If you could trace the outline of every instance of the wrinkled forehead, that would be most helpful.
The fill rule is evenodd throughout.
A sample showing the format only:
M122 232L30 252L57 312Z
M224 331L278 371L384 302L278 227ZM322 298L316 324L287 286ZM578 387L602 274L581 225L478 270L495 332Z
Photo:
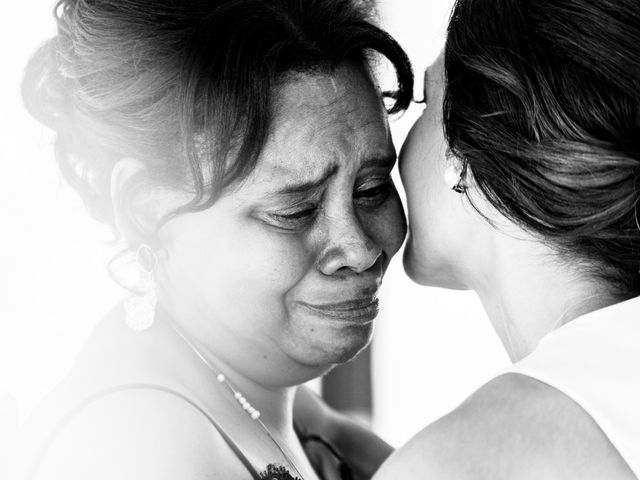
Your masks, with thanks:
M332 134L351 130L353 135L370 128L378 127L387 130L387 123L380 92L369 74L363 68L347 63L331 72L318 72L290 74L275 90L270 137L271 142L281 142L296 134L310 134L317 133L319 129L329 130L334 127Z
M271 130L253 177L262 182L272 181L277 182L281 176L309 176L326 170L328 166L357 169L361 163L370 158L396 156L391 143L386 115L379 91L367 73L358 67L346 66L329 73L303 73L292 76L278 88L275 94Z

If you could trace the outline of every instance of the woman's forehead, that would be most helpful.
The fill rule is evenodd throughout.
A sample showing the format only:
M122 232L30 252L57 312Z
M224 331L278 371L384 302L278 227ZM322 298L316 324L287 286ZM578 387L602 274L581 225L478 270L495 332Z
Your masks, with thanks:
M306 170L323 170L327 163L339 164L348 161L395 156L391 143L386 116L379 94L370 81L358 71L341 70L331 74L302 74L278 89L271 130L260 159L259 166L273 170L275 174L300 168Z
M346 64L331 71L324 71L290 74L277 87L274 92L272 116L273 120L272 131L276 131L288 123L296 123L299 127L301 118L305 118L307 122L320 121L323 117L340 116L352 112L361 113L363 118L374 117L387 120L379 90L365 70L357 65Z
M424 80L425 100L437 101L441 101L443 96L445 78L444 77L444 52L441 52L439 56L425 69L424 76Z
M235 191L247 201L281 192L285 195L321 187L332 179L346 175L354 175L366 168L386 166L390 171L397 157L391 139L385 110L379 93L368 75L358 67L348 65L329 72L303 73L292 75L278 87L275 93L272 123L269 134L258 160L256 167Z

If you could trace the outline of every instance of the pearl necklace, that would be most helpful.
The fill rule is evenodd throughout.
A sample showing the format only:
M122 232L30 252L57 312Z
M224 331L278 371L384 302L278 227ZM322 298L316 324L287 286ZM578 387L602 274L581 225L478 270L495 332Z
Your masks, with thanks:
M233 397L247 414L251 420L258 424L267 435L290 465L292 466L300 480L305 480L296 464L272 434L268 428L260 418L262 413L257 409L253 407L240 391L236 389L223 373L217 368L206 358L186 335L176 326L171 321L171 325L174 330L207 367L216 377L217 382L225 387L231 393Z

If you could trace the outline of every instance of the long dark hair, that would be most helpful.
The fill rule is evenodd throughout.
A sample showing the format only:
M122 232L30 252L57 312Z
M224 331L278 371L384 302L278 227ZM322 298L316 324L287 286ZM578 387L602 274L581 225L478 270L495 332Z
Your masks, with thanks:
M57 161L65 177L80 194L91 213L102 222L114 223L109 184L113 164L124 157L133 157L146 164L145 174L131 181L125 198L133 198L138 187L151 183L162 186L187 185L193 189L193 199L179 211L204 209L213 204L223 188L253 170L269 129L273 87L293 72L329 71L348 61L369 69L380 55L391 61L397 73L397 86L390 114L406 109L412 99L413 77L409 60L398 44L372 21L371 7L364 1L346 0L60 0L54 9L59 33L46 43L29 62L23 82L23 98L30 113L57 132L55 147Z
M445 130L451 153L467 161L474 180L487 199L502 213L550 243L570 262L582 261L592 273L601 277L623 298L640 294L640 225L637 206L640 198L640 4L637 0L457 0L451 19L445 51L446 88L444 104Z

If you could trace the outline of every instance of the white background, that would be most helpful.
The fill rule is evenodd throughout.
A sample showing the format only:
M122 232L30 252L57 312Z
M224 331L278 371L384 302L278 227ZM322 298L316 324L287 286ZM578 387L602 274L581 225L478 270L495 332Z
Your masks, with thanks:
M25 417L38 399L65 374L81 344L97 321L125 293L108 278L104 264L110 253L108 232L89 218L76 196L60 179L52 155L51 134L29 117L22 107L19 92L22 70L29 56L42 41L53 34L52 3L48 0L29 0L6 3L0 18L0 227L0 391L8 392L18 403L20 420ZM419 287L405 277L399 255L392 262L381 294L382 310L378 323L374 348L374 429L393 444L398 446L426 424L453 408L486 379L509 363L474 294ZM415 66L418 99L424 66L433 61L442 47L451 0L384 0L380 2L382 22L407 51ZM398 148L421 109L418 105L392 124L395 141ZM7 423L8 396L0 394L0 452L3 438L13 427Z

